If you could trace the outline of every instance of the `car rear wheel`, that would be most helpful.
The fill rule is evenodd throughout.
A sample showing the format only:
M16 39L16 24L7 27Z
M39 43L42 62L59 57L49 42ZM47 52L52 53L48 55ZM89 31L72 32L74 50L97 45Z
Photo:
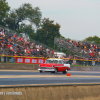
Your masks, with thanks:
M59 72L58 71L56 67L55 69L55 73Z
M66 74L67 74L68 69L66 68L65 72L64 70L63 73Z

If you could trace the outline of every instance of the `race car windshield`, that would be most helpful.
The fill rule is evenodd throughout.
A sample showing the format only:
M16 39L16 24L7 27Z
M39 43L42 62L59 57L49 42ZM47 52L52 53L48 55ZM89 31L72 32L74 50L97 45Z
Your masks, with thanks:
M58 63L58 60L46 60L46 63Z

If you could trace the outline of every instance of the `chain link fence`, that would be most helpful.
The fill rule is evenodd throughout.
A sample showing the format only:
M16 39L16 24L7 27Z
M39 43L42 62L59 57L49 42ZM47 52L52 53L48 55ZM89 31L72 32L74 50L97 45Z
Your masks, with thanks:
M69 43L70 39L59 38L55 37L54 41L54 45L58 47L59 48L65 49L72 52L73 53L75 53L73 54L81 57L86 57L84 58L89 57L90 57L89 49L90 48L86 47L87 49L87 50L83 47L82 49L82 45L80 47L75 46L74 43L70 43L70 41ZM80 43L80 44L83 44L85 46L84 44L87 43L88 44L92 44L93 45L93 43L94 42L84 41L76 41ZM94 56L96 59L98 56L98 52L96 52ZM94 44L94 45L98 45L96 46L100 47L100 45L98 44ZM75 42L75 40L71 41L74 42Z
M55 38L54 41L54 45L60 48L65 49L72 52L76 55L80 56L81 57L87 57L88 55L83 51L85 50L80 49L82 48L77 47L67 41L69 41L69 39L57 38Z

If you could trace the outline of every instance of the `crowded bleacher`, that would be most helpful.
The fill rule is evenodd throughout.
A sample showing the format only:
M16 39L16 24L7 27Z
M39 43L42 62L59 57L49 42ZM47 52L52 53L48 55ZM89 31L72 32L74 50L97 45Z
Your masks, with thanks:
M10 34L6 35L6 30L4 28L0 28L0 55L4 55L15 56L20 56L35 57L53 57L54 55L54 50L50 50L49 48L44 49L44 47L42 45L38 44L38 45L33 42L31 44L31 42L26 39L28 38L23 38L22 36L18 37L20 36L17 36L17 34L9 33Z
M0 28L0 55L3 56L7 56L5 57L9 56L13 57L14 55L14 58L19 56L24 57L38 57L49 58L54 57L58 58L56 57L58 56L54 55L54 50L47 47L43 48L45 47L41 44L37 43L31 41L31 42L26 38L21 36L21 35L19 36L15 33L11 33L10 31L7 35L7 30L6 32L5 28ZM100 61L100 49L99 45L92 44L87 42L78 41L74 41L70 39L68 40L60 38L56 38L55 43L55 44L59 44L56 46L61 47L63 47L69 50L73 51L73 53L71 54L66 55L68 56L62 56L61 58L69 60L72 65L73 61L73 60L77 59L77 62L79 59L80 61L77 63L81 64L80 60L81 61L82 60L93 60ZM90 62L86 62L87 64L85 65L92 65L88 63ZM99 64L98 62L97 65ZM77 55L76 53L77 51Z
M57 44L61 47L67 47L65 48L74 51L72 52L77 52L80 56L81 57L76 56L73 58L77 59L76 58L80 59L84 59L83 58L87 60L99 60L100 56L100 49L99 45L94 44L83 41L74 41L70 39L67 40L67 39L56 38L56 44Z

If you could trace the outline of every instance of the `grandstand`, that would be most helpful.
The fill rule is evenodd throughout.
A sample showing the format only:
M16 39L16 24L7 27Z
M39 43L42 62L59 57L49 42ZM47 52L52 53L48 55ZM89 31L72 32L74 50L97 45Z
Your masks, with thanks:
M23 37L22 36L22 35L12 30L0 25L0 55L4 55L15 56L24 56L39 57L53 57L54 55L54 50L51 48L41 43L31 39L28 40L27 38Z
M69 59L69 62L71 65L74 59L78 59L77 62L78 60L77 64L83 64L85 62L86 65L92 65L90 60L96 60L96 65L99 65L100 63L99 64L100 58L100 46L96 44L91 43L84 41L74 41L69 39L59 38L55 38L54 41L54 46L56 49L56 50L49 47L41 43L31 39L29 39L14 31L0 25L0 55L2 56L6 56L8 60L9 58L10 56L12 59L16 57L14 56L29 57L42 57L46 58L55 57L57 56L54 54L55 51L60 52L58 51L63 51L64 50L65 52L68 51L72 53L73 54L68 53L67 56L62 56L62 58ZM8 55L9 57L7 57ZM57 49L58 47L58 50ZM87 61L84 61L85 60Z
M95 60L100 57L100 46L98 44L94 44L86 41L74 41L69 39L59 38L55 38L54 43L55 44L59 47L73 52L75 55L80 56L80 58L92 59Z

